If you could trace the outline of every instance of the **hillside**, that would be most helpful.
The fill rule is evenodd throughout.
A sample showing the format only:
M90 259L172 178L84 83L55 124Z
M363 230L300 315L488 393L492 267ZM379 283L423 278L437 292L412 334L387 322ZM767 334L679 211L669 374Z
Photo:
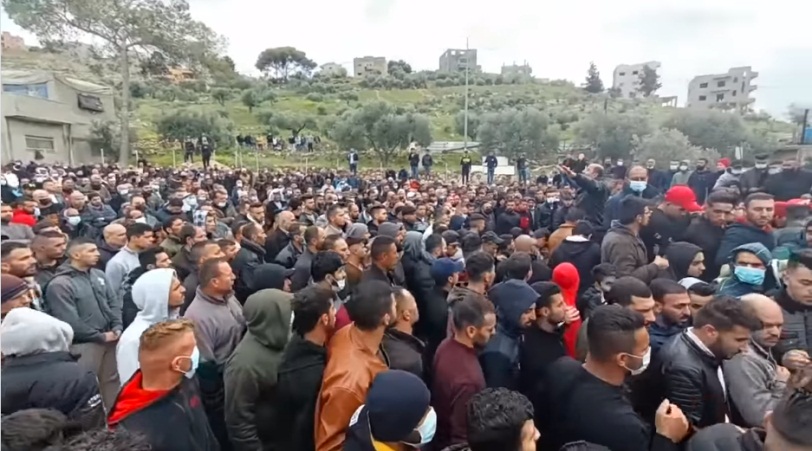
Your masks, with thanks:
M298 80L283 87L271 85L264 81L235 76L229 80L210 80L206 82L186 82L179 86L154 79L147 79L133 71L135 81L131 90L135 112L132 127L136 129L138 137L137 146L141 153L162 154L161 161L167 161L167 144L160 144L156 123L167 115L178 111L191 110L223 119L223 135L249 134L259 136L272 131L287 137L288 133L268 122L268 116L306 118L312 122L302 133L323 137L322 151L340 150L330 137L335 122L344 112L356 110L375 101L387 101L399 110L421 114L429 120L431 136L435 141L462 141L463 137L455 122L455 118L463 108L465 87L461 86L439 86L456 83L432 73L424 78L419 89L399 89L369 88L370 80L348 79ZM545 115L545 134L554 136L559 149L594 140L586 138L578 129L592 112L600 111L644 119L658 128L677 109L661 106L656 99L613 99L606 95L590 95L566 81L541 82L536 80L511 84L497 76L481 74L471 80L469 103L471 115L502 110L514 107L531 107ZM82 58L74 53L70 55L38 52L3 54L3 68L52 70L96 82L116 86L119 79L108 64ZM792 124L753 115L744 121L749 131L771 141L784 138L793 131ZM248 89L262 93L251 110L243 100ZM226 146L220 146L219 156L222 162L234 162ZM324 161L337 162L334 155ZM279 162L289 165L290 159Z

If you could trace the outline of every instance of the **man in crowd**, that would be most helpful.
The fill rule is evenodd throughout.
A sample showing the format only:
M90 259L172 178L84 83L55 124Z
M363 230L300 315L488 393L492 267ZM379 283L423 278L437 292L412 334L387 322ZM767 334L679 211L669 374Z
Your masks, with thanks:
M652 280L650 287L655 304L656 320L648 326L651 342L652 354L656 355L662 346L683 332L688 326L691 320L690 299L687 289L677 282L669 279L660 278Z
M303 288L308 284L310 277L310 266L313 258L322 246L325 237L323 229L313 225L305 229L303 236L304 242L304 249L301 254L297 259L293 269L293 273L291 289L295 292Z
M601 247L602 262L610 263L615 267L619 276L634 276L645 282L649 282L658 276L660 270L668 268L668 260L658 255L654 257L651 263L644 243L640 237L641 230L647 225L652 213L643 200L635 197L626 197L620 201L618 221L610 229L603 240Z
M720 266L726 264L732 250L742 245L753 243L760 243L770 252L777 245L770 225L773 220L775 208L774 198L768 193L755 193L747 196L744 201L745 215L743 219L730 225L725 231L716 254L715 263Z
M134 223L127 227L126 232L127 242L106 265L105 274L114 292L118 293L120 288L126 277L129 273L140 266L138 254L154 246L154 241L152 227L146 224L138 223Z

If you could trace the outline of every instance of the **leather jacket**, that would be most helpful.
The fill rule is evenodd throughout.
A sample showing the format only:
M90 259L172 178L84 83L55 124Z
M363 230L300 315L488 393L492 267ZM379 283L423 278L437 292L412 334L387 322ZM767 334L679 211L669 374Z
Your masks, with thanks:
M325 368L315 416L315 437L316 451L340 451L343 447L346 432L352 416L365 401L367 392L377 374L388 369L389 361L382 349L377 353L372 353L362 341L359 331L353 323L337 331L329 342L327 364Z
M719 377L720 361L698 346L688 335L688 329L675 339L664 345L660 352L662 363L662 372L666 397L671 402L679 406L693 427L702 428L724 422L729 413L725 392Z

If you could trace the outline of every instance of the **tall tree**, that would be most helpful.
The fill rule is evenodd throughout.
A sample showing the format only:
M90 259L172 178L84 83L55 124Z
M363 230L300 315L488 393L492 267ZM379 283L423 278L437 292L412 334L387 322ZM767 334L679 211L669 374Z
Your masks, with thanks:
M584 86L583 86L586 91L590 93L599 93L603 92L604 88L603 82L600 77L600 73L597 68L596 64L594 62L590 62L590 65Z
M640 161L651 159L662 162L678 159L694 161L699 158L707 158L714 161L719 157L718 153L700 148L691 144L690 140L678 130L674 129L657 129L652 133L642 136L635 136L633 139L634 155Z
M627 113L614 113L594 112L581 120L576 126L576 140L579 144L591 146L597 150L598 155L602 158L628 158L634 147L634 138L648 134L653 130L646 116Z
M477 132L481 122L481 116L475 112L469 111L468 116L468 125L467 129L468 133L468 139L477 140ZM454 117L455 132L461 136L465 136L465 115L464 111L459 111Z
M692 145L707 149L715 149L723 155L731 156L735 147L743 144L748 138L747 130L740 116L713 110L677 109L663 123L664 127L677 129L689 139Z
M272 74L286 82L291 74L301 73L307 75L318 65L307 57L306 53L293 47L285 46L286 47L269 48L262 51L258 57L255 67L267 75Z
M244 105L248 107L249 113L253 113L253 108L257 106L262 102L261 98L259 94L255 89L249 89L244 91L241 97L241 100Z
M389 73L397 71L401 71L404 73L408 74L412 73L412 69L411 65L402 60L393 61L391 59L387 64L387 68Z
M362 108L346 112L337 120L332 129L330 135L340 146L347 148L372 149L381 159L384 164L388 164L398 149L407 148L413 141L427 147L432 141L429 119L421 115L412 113L404 113L400 114L388 103L380 101L363 105Z
M305 129L315 129L317 125L316 121L314 117L306 114L290 113L275 113L269 117L269 125L277 128L281 130L287 130L291 132L292 136L297 136Z
M483 148L489 150L493 150L502 155L515 157L522 153L533 158L538 158L550 153L556 149L545 149L545 136L549 122L547 116L534 108L523 108L521 109L509 109L485 114L481 117L477 132L477 138Z
M171 60L182 61L198 61L203 54L216 53L221 43L219 37L204 24L192 19L187 0L3 0L3 7L14 22L43 40L68 41L82 35L94 37L102 44L103 50L117 58L121 83L119 94L121 99L119 112L120 129L129 130L130 110L130 73L134 52L140 51L149 53L159 51ZM120 164L127 164L130 150L129 133L121 133L119 159Z
M644 65L642 71L639 75L638 91L645 97L649 97L662 87L662 83L660 81L660 77L655 68L652 68L647 65Z

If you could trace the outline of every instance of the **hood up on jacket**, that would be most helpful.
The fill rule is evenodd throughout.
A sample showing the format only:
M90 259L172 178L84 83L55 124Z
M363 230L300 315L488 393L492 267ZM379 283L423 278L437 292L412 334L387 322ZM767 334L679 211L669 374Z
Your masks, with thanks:
M488 296L497 308L497 318L500 329L509 335L514 337L520 334L522 327L520 321L523 314L534 306L539 296L524 280L511 279L497 284L489 291Z
M740 297L747 294L755 292L761 293L765 291L770 281L770 272L772 256L769 250L761 243L754 242L736 247L731 251L728 262L731 267L731 275L723 280L720 285L718 291L719 295L726 295L736 297ZM759 287L742 282L737 278L733 269L733 264L739 252L749 252L755 254L765 266L766 271L764 283Z
M403 246L404 256L408 256L415 261L423 260L430 263L434 261L434 257L427 252L424 245L422 232L410 231L406 233Z
M68 324L49 315L30 308L17 308L11 310L5 317L0 325L0 350L4 356L23 356L35 354L55 352L68 352L73 339L73 330Z
M688 277L687 271L690 265L698 253L702 252L702 249L698 246L692 243L686 242L674 242L669 245L666 251L666 257L669 262L669 266L675 275L676 281Z
M257 291L269 289L283 290L285 283L287 269L281 265L273 263L263 263L254 271L254 277Z
M243 308L243 315L245 319L248 332L260 344L271 349L282 350L288 342L291 332L292 311L291 306L292 294L276 289L266 289L249 296Z
M552 279L561 289L564 300L568 307L577 308L578 291L580 283L580 277L575 266L568 262L557 265L553 271ZM582 323L581 318L567 325L563 339L568 355L575 357L576 353L576 346L578 334Z

